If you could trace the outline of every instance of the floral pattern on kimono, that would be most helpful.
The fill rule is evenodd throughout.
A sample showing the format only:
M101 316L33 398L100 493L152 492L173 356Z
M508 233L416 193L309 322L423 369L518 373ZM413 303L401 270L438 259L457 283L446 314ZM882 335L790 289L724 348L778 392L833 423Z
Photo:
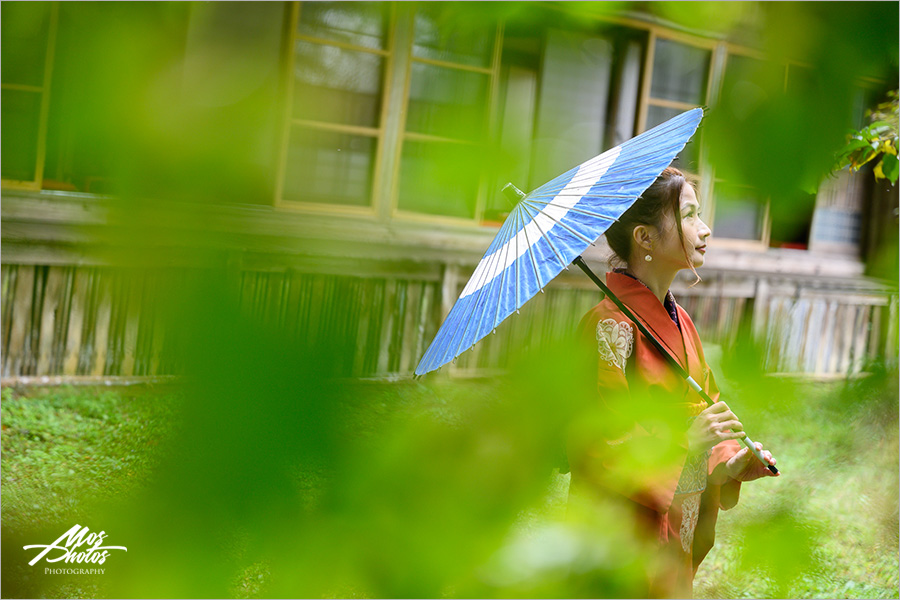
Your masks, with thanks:
M619 368L624 372L627 360L632 354L634 337L632 324L624 321L618 322L612 318L598 321L596 334L600 356L608 364Z
M675 497L681 497L682 507L682 518L679 533L683 550L687 553L691 552L694 534L699 516L701 496L707 487L708 463L711 451L707 451L687 458L675 491Z

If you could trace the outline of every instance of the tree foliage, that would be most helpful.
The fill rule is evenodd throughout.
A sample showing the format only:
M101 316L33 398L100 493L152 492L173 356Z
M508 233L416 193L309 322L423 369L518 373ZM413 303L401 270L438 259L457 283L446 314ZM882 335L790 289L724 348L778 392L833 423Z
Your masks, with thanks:
M836 171L848 167L853 171L857 171L864 165L871 162L875 165L873 171L877 180L888 179L892 185L896 184L900 170L898 159L898 90L888 91L888 100L877 105L876 109L867 111L870 124L859 130L849 132L847 143L837 156Z

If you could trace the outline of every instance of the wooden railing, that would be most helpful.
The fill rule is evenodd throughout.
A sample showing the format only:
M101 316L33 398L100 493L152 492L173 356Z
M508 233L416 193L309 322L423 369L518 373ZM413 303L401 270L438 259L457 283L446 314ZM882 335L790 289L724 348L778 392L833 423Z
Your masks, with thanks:
M141 227L144 245L137 250L114 223L113 202L95 197L4 192L2 211L2 377L33 376L102 377L144 377L178 374L179 330L166 326L163 289L179 290L178 277L186 281L213 266L227 272L244 316L293 336L313 340L341 334L353 346L339 372L350 377L409 377L494 234L487 228L426 229L421 224L327 219L252 207L154 204L152 210L124 216L125 227ZM750 331L765 351L765 367L771 372L846 375L864 370L869 359L897 360L897 292L861 276L861 265L808 255L769 253L729 256L720 250L720 264L704 267L702 283L691 286L691 277L676 280L672 290L693 319L705 342L730 347L741 331ZM539 295L446 369L456 375L486 374L507 367L510 348L541 347L574 330L580 318L601 299L598 290L580 273L563 272ZM601 251L584 256L598 273L605 271Z
M2 265L2 377L56 375L108 377L153 376L179 373L174 357L179 342L177 331L167 331L158 290L170 288L173 277L191 278L191 271L131 270L101 267ZM246 318L311 341L336 335L349 336L355 351L339 371L351 377L410 376L461 286L456 276L456 294L448 293L440 280L345 276L278 271L243 271L239 276L240 305ZM729 346L742 325L751 324L764 342L768 371L823 375L854 374L864 368L867 360L896 354L897 296L797 288L788 296L776 285L763 298L716 294L716 285L679 290L679 301L693 317L704 341ZM582 316L601 299L598 291L563 278L539 295L447 369L458 375L483 374L506 368L509 348L540 347L573 330ZM170 286L160 286L165 277Z

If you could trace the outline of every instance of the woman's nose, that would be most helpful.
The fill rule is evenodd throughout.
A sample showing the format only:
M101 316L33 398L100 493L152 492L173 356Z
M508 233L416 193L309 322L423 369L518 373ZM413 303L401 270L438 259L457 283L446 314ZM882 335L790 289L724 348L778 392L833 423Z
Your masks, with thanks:
M711 230L705 222L701 220L700 222L699 237L704 238L711 236Z

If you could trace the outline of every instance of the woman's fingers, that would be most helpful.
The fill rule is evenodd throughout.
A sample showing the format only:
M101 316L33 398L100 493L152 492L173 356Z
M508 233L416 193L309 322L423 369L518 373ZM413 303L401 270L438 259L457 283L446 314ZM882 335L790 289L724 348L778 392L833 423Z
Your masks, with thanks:
M726 429L730 429L734 431L743 431L743 426L741 422L736 419L732 419L727 421L721 422L718 424L718 428L723 430Z
M763 451L763 447L761 443L755 442L756 448L769 463L773 465L777 462L774 458L770 451Z
M703 413L712 414L716 414L730 410L725 401L714 402L714 403L702 411Z

